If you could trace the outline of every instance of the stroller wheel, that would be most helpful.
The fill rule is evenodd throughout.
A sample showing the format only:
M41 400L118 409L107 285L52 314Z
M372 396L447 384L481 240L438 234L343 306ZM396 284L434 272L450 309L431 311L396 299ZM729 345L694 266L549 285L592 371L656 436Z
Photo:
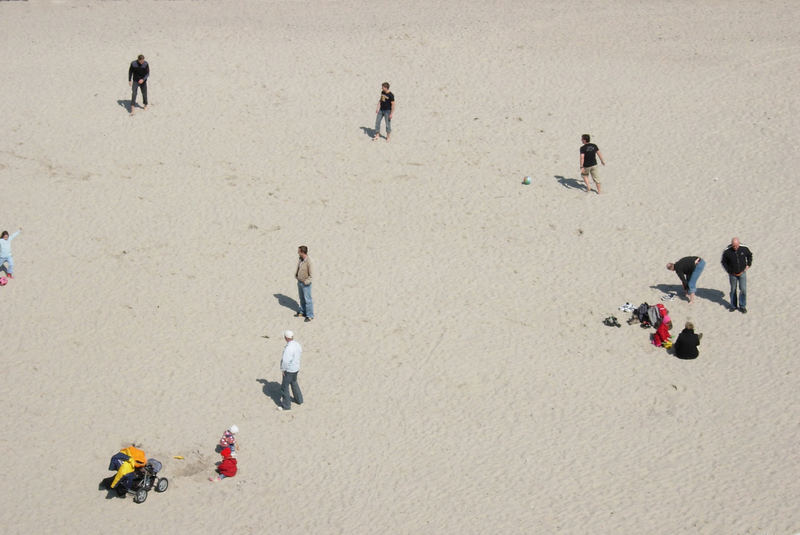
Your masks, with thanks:
M157 483L155 488L156 492L163 492L167 490L168 486L169 483L167 478L160 478Z
M148 491L144 490L145 489L140 489L135 492L134 498L134 502L138 504L143 503L147 498Z

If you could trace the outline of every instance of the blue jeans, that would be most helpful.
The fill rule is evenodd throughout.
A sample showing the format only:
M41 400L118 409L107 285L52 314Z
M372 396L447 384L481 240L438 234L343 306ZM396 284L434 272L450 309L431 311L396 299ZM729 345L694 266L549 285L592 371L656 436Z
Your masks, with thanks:
M0 257L0 266L1 268L5 262L6 264L6 261L8 265L7 272L9 274L13 274L14 269L13 256L9 255L11 256L4 257Z
M696 264L695 268L690 277L688 283L688 294L695 294L696 290L697 282L705 267L706 263L703 259L699 259L701 260Z
M311 292L311 284L306 285L299 281L298 282L298 291L300 303L300 311L306 318L314 318L313 303Z
M730 289L730 301L733 308L746 308L746 270L738 276L729 273ZM737 284L739 292L738 299L737 301Z
M289 387L290 387L296 403L301 405L303 402L303 397L297 380L298 372L283 372L283 376L281 386L281 406L286 410L290 410L291 406L291 398L289 395Z
M386 125L386 129L387 137L391 132L391 121L390 117L391 110L380 110L377 114L376 118L375 129L375 136L378 136L380 131L381 120L385 118Z

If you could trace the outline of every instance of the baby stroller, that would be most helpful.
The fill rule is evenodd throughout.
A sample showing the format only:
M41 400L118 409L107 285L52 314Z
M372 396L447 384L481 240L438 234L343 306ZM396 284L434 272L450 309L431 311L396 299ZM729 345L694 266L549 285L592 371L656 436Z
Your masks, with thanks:
M162 463L155 459L148 459L146 465L138 469L133 472L134 476L131 481L131 485L127 492L134 494L134 503L143 503L146 499L149 491L154 490L160 493L166 491L169 483L167 478L157 476L162 467Z
M157 493L166 491L169 483L167 479L157 475L163 466L157 459L148 459L144 461L144 452L133 447L121 451L112 457L109 469L117 471L117 475L111 484L111 488L115 488L119 497L132 493L135 503L143 503L146 499L149 491L155 489Z

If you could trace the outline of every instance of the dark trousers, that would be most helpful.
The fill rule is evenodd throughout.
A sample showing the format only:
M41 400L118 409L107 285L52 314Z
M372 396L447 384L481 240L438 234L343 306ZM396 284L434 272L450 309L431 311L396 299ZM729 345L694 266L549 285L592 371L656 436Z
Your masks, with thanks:
M291 390L295 400L298 405L303 403L302 393L297 380L298 372L283 372L283 377L281 385L281 405L285 410L289 410L291 407L291 398L289 395L289 388L291 385Z
M139 85L137 80L132 80L132 86L131 109L135 106L137 97L138 88L141 88L144 106L148 106L147 91L147 83L146 81Z

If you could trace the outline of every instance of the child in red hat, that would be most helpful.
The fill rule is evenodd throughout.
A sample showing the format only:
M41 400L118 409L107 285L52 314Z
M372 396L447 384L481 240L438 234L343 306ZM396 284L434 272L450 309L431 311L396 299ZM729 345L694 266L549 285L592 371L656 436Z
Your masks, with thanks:
M223 459L216 470L218 474L217 476L213 476L208 479L211 481L218 481L226 478L235 476L237 472L237 460L235 457L236 454L229 448L225 448L220 452Z

